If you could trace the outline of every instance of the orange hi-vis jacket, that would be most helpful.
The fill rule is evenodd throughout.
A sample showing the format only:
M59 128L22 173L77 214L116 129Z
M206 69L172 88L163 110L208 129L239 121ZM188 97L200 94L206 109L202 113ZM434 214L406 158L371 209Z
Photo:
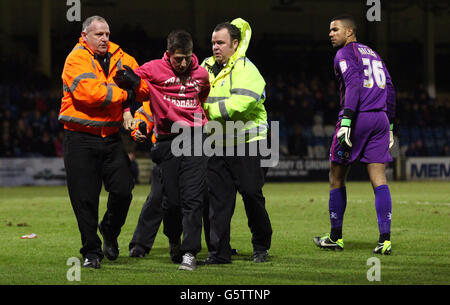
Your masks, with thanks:
M113 78L118 70L122 69L122 66L127 65L134 69L138 67L136 60L131 56L126 53L116 44L109 42L108 51L111 55L108 77L106 77L100 64L94 57L94 53L89 48L80 38L78 43L67 57L62 74L63 86L63 96L59 116L59 120L64 123L64 128L68 130L85 132L105 137L117 133L121 125L123 118L123 103L127 100L128 94L114 83Z
M145 123L147 127L147 135L149 135L153 128L154 124L152 113L150 108L150 104L147 100L146 102L143 102L141 107L135 111L134 118L136 122L136 126L134 130L131 132L131 135L135 141L137 139L136 138L135 134L138 129L139 131L139 124L141 123ZM153 143L156 143L156 137L154 133L153 132L151 139Z

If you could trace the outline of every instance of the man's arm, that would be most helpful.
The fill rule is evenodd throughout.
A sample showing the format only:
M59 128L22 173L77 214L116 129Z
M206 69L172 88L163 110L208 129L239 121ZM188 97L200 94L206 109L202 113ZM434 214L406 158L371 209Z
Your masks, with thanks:
M387 110L387 114L390 124L390 141L389 148L391 148L394 144L394 140L393 131L395 115L396 101L395 88L393 84L392 79L388 71L383 61L383 63L384 69L386 73L386 83L387 97L386 102Z
M128 93L124 90L123 90L113 83L106 84L98 79L92 68L92 64L85 57L72 55L66 61L62 76L64 81L74 98L74 103L81 103L85 106L90 107L104 107L114 103L122 103L128 99Z
M335 61L335 67L340 73L342 77L345 87L345 97L344 102L343 109L350 109L353 113L358 109L360 100L360 91L361 81L358 66L358 58L354 56L350 56L346 54L337 54Z
M395 118L396 99L395 88L393 84L392 79L384 63L383 63L386 74L386 82L387 98L386 102L387 108L387 115L389 119L389 120L392 124Z
M245 114L252 110L259 103L263 103L265 96L265 82L258 70L251 62L244 60L240 60L236 65L232 73L232 86L230 91L231 96L226 99L221 108L220 102L212 104L210 108L215 107L217 111L210 111L210 115L216 116L216 118L210 117L211 120L223 118L224 121L231 120L235 121L244 119Z
M143 142L150 134L153 128L154 124L153 118L149 111L149 102L144 102L142 106L135 112L134 118L136 122L136 126L132 132L131 135L135 141L139 142Z
M124 65L124 69L117 71L115 76L113 78L117 85L121 88L127 90L127 92L130 96L125 104L124 102L123 111L123 125L125 129L129 131L133 131L136 127L136 122L131 113L130 108L132 102L137 101L141 102L147 99L148 92L144 93L139 93L138 97L135 92L139 92L138 86L139 88L142 81L147 89L145 82L138 77L132 70L139 68L139 65L133 57L129 56L129 65Z
M124 65L124 69L117 72L113 79L119 87L124 88L130 89L134 91L136 95L136 101L140 102L148 100L150 92L149 86L146 81L151 82L152 76L150 72L151 68L151 63L149 62L140 67L136 64L135 66L131 66Z
M358 59L353 56L344 55L339 51L335 58L335 69L340 72L345 88L345 94L343 108L343 116L341 120L340 127L337 133L337 136L341 145L349 147L353 147L350 139L351 129L351 125L354 114L359 107L360 97L360 87L361 81L358 68Z

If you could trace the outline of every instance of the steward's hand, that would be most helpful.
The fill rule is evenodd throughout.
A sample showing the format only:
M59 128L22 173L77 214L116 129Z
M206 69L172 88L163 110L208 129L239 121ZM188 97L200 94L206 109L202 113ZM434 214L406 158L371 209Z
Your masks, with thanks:
M135 134L135 138L136 142L144 142L147 138L147 136L142 134L140 130L138 130L140 129L136 130Z
M131 89L133 90L138 87L141 81L141 78L137 75L134 72L132 68L126 65L123 65L124 69L117 71L116 75L113 78L114 82L122 89Z
M126 130L131 131L135 129L136 123L130 111L127 111L123 113L123 126Z

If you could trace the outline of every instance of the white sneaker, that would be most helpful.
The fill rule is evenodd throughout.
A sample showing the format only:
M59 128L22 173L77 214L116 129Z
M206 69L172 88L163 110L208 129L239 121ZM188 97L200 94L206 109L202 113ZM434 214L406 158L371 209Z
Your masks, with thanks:
M196 269L196 260L195 256L188 252L189 253L185 253L182 258L182 261L178 269L181 270L185 270L192 271Z

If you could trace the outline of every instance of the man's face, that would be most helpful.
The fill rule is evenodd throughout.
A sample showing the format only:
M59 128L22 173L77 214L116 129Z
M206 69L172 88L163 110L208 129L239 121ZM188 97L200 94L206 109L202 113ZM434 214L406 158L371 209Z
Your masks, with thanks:
M225 28L218 31L212 33L212 50L216 60L220 64L226 64L228 60L235 52L237 48L239 43L237 39L231 41L231 37L229 33L228 29Z
M335 48L339 48L345 45L347 41L347 39L351 33L351 30L346 27L345 26L340 20L335 20L330 23L330 31L329 36L333 47Z
M176 49L174 53L170 53L168 50L169 59L170 63L174 70L178 73L184 73L188 68L191 62L192 56L192 50L187 52L180 50Z
M107 53L108 48L110 32L109 27L107 23L96 20L94 20L86 30L86 32L82 31L82 38L86 43L89 48L95 53L99 55L103 55Z

